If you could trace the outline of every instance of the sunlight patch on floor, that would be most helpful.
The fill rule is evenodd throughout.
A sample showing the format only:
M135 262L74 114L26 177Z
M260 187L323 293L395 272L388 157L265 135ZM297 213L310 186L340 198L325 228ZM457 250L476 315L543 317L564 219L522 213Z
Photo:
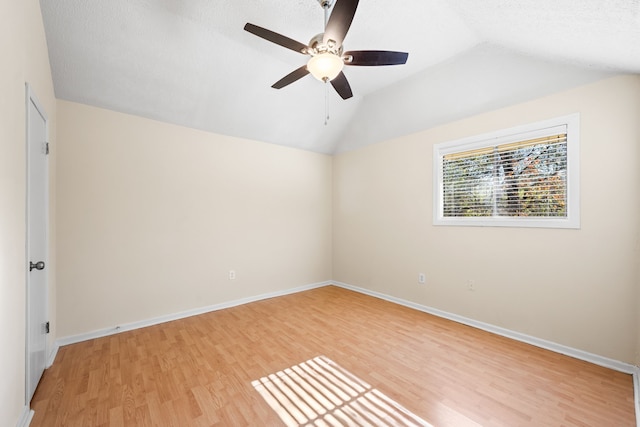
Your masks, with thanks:
M288 427L307 426L326 427L341 426L432 426L383 394L324 356L319 356L312 359L252 382L254 387Z

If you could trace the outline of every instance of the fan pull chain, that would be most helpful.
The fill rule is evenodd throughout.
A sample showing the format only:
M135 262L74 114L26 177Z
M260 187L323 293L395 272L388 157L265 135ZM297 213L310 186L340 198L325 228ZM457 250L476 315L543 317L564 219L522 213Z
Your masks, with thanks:
M326 126L330 117L329 114L328 94L328 89L327 82L325 82L325 116L324 125Z

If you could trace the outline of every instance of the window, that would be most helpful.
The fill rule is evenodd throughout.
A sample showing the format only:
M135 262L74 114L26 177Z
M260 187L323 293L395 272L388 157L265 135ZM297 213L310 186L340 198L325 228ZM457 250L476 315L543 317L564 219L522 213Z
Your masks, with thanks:
M578 152L579 114L569 116L455 141L434 145L434 225L445 225L579 228L579 157Z

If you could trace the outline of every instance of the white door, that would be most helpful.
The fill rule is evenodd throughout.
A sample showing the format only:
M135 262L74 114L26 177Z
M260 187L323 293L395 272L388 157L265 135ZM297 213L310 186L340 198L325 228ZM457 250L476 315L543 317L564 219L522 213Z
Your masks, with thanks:
M48 169L47 117L28 84L26 90L27 109L26 113L27 127L27 239L27 257L26 328L26 403L29 403L44 371L46 362L47 307L47 243Z

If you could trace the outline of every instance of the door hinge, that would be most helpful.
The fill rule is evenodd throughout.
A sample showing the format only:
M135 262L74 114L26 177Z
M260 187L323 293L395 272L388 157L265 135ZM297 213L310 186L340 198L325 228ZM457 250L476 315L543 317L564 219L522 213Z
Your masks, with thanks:
M45 150L45 154L48 155L49 155L50 151L49 143L47 142L46 141Z
M48 320L45 324L45 333L48 334L50 333L50 323Z

